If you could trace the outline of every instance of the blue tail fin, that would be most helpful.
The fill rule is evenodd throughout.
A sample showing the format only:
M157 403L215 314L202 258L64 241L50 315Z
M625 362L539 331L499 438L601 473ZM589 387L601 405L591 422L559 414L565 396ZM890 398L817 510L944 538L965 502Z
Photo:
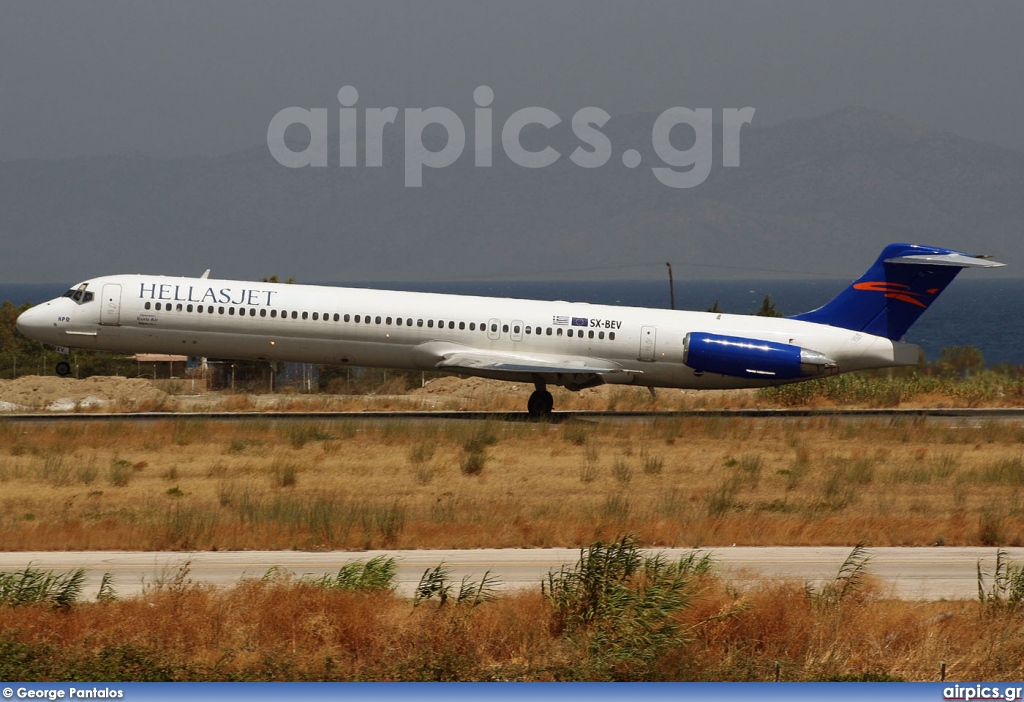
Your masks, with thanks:
M898 340L956 276L963 267L995 267L1003 264L948 249L910 244L888 244L870 269L858 280L821 308L792 317L794 319L829 325Z

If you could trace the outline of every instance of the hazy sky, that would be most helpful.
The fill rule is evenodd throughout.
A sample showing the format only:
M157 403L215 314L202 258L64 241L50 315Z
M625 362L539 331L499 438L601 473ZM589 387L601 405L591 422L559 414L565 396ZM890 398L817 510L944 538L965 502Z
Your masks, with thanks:
M36 2L4 2L0 15L0 159L47 158L130 152L162 157L228 152L265 145L269 120L287 106L338 108L337 89L351 84L360 91L359 107L445 107L471 115L473 88L484 83L495 91L495 117L532 105L546 106L565 118L590 104L616 114L684 107L756 107L755 124L766 125L855 105L895 113L910 122L1024 150L1024 3L917 0L906 2L628 2L274 2Z

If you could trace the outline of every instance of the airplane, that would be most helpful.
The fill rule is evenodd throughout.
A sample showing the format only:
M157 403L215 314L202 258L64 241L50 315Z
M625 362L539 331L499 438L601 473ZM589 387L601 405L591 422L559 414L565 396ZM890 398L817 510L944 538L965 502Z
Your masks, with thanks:
M56 346L66 358L72 347L130 353L170 353L204 357L443 371L535 385L526 407L533 418L551 415L554 405L549 384L575 391L604 384L665 388L721 389L768 386L799 382L850 371L914 365L919 358L920 347L901 341L909 328L963 268L993 268L1004 264L955 250L912 244L889 244L865 274L821 308L786 318L473 296L210 279L208 270L199 278L131 274L92 278L71 288L63 296L32 307L19 316L16 327L25 337ZM58 375L67 375L71 368L65 359L56 365Z

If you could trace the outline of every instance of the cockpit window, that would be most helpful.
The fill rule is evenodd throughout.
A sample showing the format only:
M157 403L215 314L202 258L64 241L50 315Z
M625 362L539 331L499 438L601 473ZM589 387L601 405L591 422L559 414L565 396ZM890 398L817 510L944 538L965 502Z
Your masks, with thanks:
M79 304L91 302L94 298L94 294L91 292L87 292L86 289L88 284L82 284L75 288L69 289L62 297L70 298Z

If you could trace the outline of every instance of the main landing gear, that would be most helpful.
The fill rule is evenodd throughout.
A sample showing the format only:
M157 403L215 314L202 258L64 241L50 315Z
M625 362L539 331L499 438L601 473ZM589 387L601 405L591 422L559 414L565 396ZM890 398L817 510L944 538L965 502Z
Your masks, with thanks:
M529 398L528 403L528 413L531 418L536 419L547 418L551 416L553 409L553 398L550 392L546 390L546 385L542 382L535 382L536 389Z

